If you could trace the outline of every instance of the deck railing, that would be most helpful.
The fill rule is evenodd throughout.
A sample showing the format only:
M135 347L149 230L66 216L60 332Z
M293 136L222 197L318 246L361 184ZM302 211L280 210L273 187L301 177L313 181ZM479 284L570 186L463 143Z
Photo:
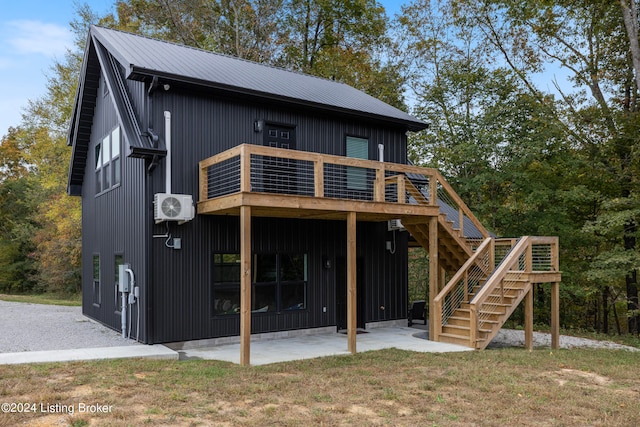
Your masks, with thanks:
M539 282L532 276L540 274L560 272L558 260L559 250L558 237L552 237L525 236L519 239L513 247L469 303L470 315L470 343L475 348L478 344L477 333L480 324L487 323L492 319L493 315L491 308L498 304L505 304L505 293L514 290L523 290L534 282ZM506 320L517 305L512 303L502 317L502 322ZM498 323L498 327L492 329L494 335L502 324ZM487 341L493 337L489 336ZM519 296L523 297L524 293Z
M296 196L392 203L402 203L440 206L441 213L446 213L449 219L457 223L464 236L464 225L471 223L486 237L490 235L449 184L436 169L323 154L248 144L243 144L200 162L200 188L199 201L205 201L241 192L250 192L292 195Z
M442 332L442 326L446 324L455 311L465 303L471 303L471 331L477 328L478 322L482 322L484 316L483 311L484 305L490 303L503 303L505 287L509 287L510 282L519 282L532 273L558 272L558 242L556 237L525 237L521 239L500 239L486 238L475 251L473 255L451 279L443 289L434 299L434 317L436 321L434 332L434 341ZM500 300L495 302L496 296L492 293L496 288L500 289Z

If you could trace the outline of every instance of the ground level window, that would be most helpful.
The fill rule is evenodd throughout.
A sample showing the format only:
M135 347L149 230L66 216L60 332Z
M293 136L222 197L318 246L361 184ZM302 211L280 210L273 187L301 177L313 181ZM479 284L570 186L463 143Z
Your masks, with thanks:
M217 315L238 314L240 309L240 254L214 254L213 271L214 286L213 293L213 314Z
M308 263L307 254L280 254L268 253L266 254L254 254L252 258L252 295L251 310L255 313L277 312L307 309L307 277ZM213 265L213 315L238 314L240 309L240 254L215 254Z

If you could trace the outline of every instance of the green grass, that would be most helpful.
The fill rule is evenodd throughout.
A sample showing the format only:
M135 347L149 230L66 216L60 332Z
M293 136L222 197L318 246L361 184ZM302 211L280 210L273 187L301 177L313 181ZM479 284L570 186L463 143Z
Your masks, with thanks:
M0 300L13 302L17 302L52 305L73 306L81 306L82 302L81 295L65 296L46 294L24 295L4 294L0 294Z
M499 426L508 425L531 426L635 426L640 412L640 381L637 374L640 352L581 349L552 351L548 349L506 349L444 354L425 354L393 349L246 368L224 362L191 360L181 361L126 360L59 364L0 366L0 402L45 402L72 405L82 402L113 405L113 411L107 414L67 416L48 418L46 414L0 414L0 425L34 424L41 425L57 424L102 426L121 425L276 425L280 426L335 425L366 426L374 425Z

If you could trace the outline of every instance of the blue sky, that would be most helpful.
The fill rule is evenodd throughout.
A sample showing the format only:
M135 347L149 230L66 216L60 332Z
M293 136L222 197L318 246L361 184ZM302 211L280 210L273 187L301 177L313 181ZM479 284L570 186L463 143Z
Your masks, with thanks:
M52 75L51 68L56 59L62 60L67 48L73 44L69 23L74 20L77 0L11 0L3 2L0 18L0 136L6 135L9 127L19 125L25 108L30 100L37 99L46 93L47 76ZM113 11L114 0L85 0L92 8L100 13ZM400 5L409 2L398 0L379 0L385 7L389 16L399 11Z

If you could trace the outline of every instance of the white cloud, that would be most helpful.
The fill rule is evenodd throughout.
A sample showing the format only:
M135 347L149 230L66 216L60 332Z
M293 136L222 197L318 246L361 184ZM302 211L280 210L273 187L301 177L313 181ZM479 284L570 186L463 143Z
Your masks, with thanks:
M7 38L7 43L15 49L17 54L40 54L49 57L62 56L73 43L73 39L71 31L67 28L60 25L31 20L19 20L6 23L10 30L10 34Z

